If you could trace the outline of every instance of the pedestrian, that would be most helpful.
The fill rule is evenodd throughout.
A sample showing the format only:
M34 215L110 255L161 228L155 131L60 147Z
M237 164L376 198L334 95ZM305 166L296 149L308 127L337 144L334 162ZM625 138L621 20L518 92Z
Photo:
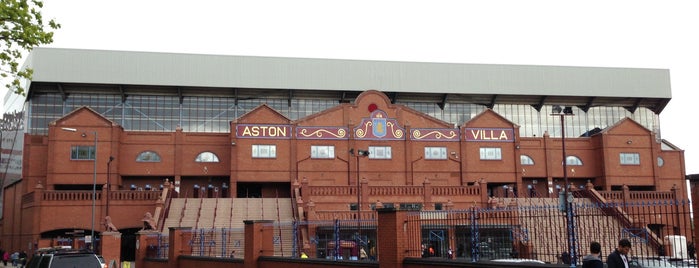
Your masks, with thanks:
M26 263L27 263L28 255L26 251L21 251L19 254L19 259L20 267L25 267Z
M571 264L571 255L566 251L565 251L561 253L561 262L564 264Z
M586 255L582 260L582 268L603 268L604 266L600 255L601 251L601 246L599 242L593 241L590 244L590 254Z
M366 252L364 248L365 247L361 247L360 250L360 254L359 252L360 258L360 260L364 260L368 257Z
M448 259L453 259L453 257L454 257L452 248L449 248L447 252Z
M15 267L16 267L18 263L19 257L19 252L15 251L15 252L11 254L10 258L12 262L14 268Z
M2 259L4 266L7 266L7 263L10 258L10 255L8 251L4 251L3 256L2 254Z
M607 260L607 268L629 268L628 259L628 254L631 249L631 244L629 240L624 238L624 239L619 240L617 249L615 249L612 253L608 255Z

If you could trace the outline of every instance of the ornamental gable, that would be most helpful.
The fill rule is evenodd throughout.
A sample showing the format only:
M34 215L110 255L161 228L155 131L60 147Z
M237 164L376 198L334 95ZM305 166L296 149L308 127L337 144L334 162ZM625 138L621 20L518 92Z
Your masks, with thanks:
M625 117L613 125L608 127L602 131L602 133L616 135L648 135L652 132L646 128L629 117Z
M463 124L463 127L470 128L514 128L518 127L518 126L499 114L490 109L486 109L486 110L480 113L469 120Z
M232 123L245 124L263 123L268 124L290 124L291 120L290 120L282 114L270 107L266 104L262 104L245 114L241 116L236 120Z
M51 123L51 125L59 126L103 126L108 127L116 124L111 121L92 109L86 106L84 106L74 110L68 114L57 120Z

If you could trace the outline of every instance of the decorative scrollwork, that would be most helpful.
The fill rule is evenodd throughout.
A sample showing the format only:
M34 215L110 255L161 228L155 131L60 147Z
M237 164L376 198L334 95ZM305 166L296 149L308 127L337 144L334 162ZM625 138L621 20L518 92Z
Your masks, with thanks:
M315 136L319 138L323 137L323 134L328 134L337 138L342 138L346 136L346 131L343 129L338 129L336 133L329 131L325 129L319 129L311 133L308 133L308 129L302 129L300 133L299 134L305 137L308 137Z

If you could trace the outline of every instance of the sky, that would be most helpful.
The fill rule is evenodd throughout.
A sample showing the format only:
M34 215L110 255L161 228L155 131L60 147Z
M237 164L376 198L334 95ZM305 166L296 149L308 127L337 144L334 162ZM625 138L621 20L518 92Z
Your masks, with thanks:
M104 0L44 0L43 17L55 19L63 27L55 32L54 41L49 47L231 55L431 62L645 68L670 69L672 99L660 116L661 137L684 150L687 174L699 174L699 141L693 136L699 128L691 120L695 114L689 108L696 104L694 93L699 85L699 18L694 1L595 0L581 1L496 0L470 1L357 0L349 1L276 1L258 0L254 1Z

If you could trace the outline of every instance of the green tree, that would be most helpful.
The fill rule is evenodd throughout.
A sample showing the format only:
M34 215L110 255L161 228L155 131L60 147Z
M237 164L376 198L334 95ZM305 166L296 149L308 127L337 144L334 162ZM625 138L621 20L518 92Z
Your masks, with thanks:
M0 21L1 25L0 32L0 77L7 88L19 94L25 94L25 90L20 82L23 79L31 79L33 72L31 68L20 69L20 62L24 55L36 47L43 44L49 44L53 42L53 33L51 30L59 29L61 25L52 20L48 21L48 24L45 24L40 11L44 3L40 0L0 0Z

